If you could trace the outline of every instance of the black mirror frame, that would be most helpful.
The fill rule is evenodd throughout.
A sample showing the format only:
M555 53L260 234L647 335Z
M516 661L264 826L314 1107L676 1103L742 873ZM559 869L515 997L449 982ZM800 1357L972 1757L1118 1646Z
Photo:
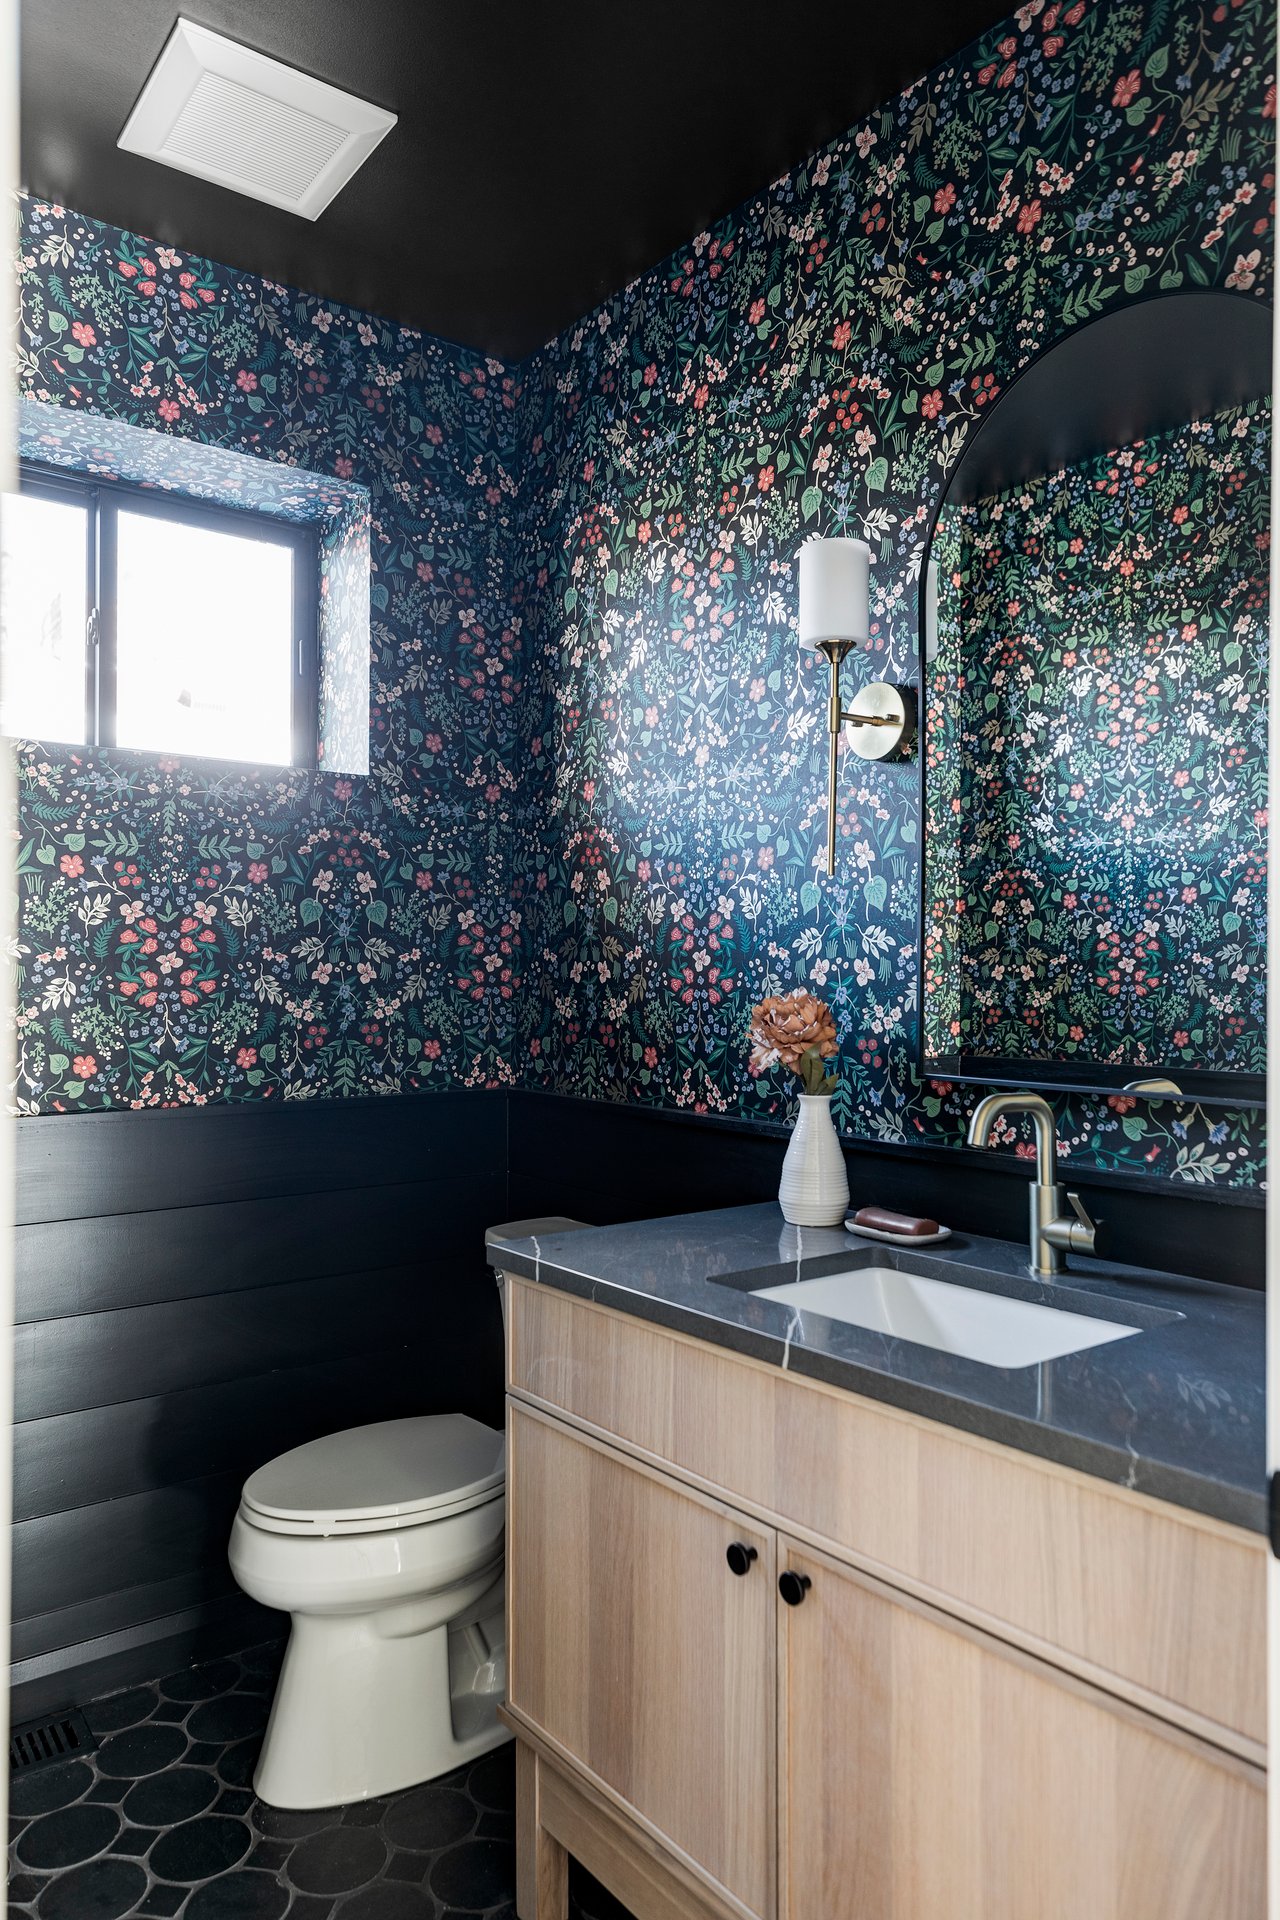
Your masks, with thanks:
M1187 293L1207 294L1243 303L1272 316L1272 303L1229 288L1154 289L1117 303L1047 341L1011 378L986 414L972 421L959 452L943 480L929 518L917 584L915 658L919 702L918 797L920 828L916 938L918 991L914 1064L922 1085L933 1080L989 1088L1036 1088L1047 1092L1104 1097L1136 1092L1117 1078L1117 1069L1083 1066L1074 1072L1069 1062L1030 1058L993 1061L989 1066L963 1054L947 1059L929 1059L926 1049L924 949L928 907L927 631L927 590L929 561L940 516L957 474L976 439L1019 384L1061 346L1122 312ZM1166 1078L1176 1081L1181 1093L1136 1093L1139 1099L1238 1109L1263 1109L1266 1104L1266 1074L1234 1074L1185 1068L1180 1062L1168 1068L1133 1068L1131 1080Z

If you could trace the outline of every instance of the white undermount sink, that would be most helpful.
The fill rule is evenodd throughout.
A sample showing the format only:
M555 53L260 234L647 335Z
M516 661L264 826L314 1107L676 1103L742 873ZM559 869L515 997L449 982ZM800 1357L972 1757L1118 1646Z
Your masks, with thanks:
M800 1311L848 1323L890 1336L1005 1369L1028 1366L1133 1335L1140 1327L879 1265L867 1265L796 1282L752 1290L757 1297L776 1301Z

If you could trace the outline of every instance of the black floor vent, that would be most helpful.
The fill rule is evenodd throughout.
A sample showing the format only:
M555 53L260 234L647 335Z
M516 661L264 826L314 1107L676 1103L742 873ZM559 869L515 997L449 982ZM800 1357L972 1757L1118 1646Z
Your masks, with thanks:
M11 1774L24 1773L39 1767L89 1753L98 1745L80 1711L69 1710L46 1720L26 1723L11 1729L9 1753Z

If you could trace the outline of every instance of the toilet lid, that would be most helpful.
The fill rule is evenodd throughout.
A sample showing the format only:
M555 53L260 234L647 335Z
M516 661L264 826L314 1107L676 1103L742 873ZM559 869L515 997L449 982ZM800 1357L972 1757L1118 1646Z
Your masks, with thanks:
M494 1496L504 1482L504 1433L459 1413L387 1421L333 1433L286 1452L257 1469L244 1484L243 1503L258 1524L291 1532L381 1529L409 1519L422 1520L464 1510Z

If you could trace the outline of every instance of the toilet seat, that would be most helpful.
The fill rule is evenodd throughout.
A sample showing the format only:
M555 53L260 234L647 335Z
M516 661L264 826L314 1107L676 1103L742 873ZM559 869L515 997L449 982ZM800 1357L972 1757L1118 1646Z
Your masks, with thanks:
M380 1422L327 1435L286 1452L255 1471L244 1484L240 1513L246 1523L265 1532L306 1536L360 1535L423 1525L469 1511L503 1496L505 1481L505 1435L460 1413Z

